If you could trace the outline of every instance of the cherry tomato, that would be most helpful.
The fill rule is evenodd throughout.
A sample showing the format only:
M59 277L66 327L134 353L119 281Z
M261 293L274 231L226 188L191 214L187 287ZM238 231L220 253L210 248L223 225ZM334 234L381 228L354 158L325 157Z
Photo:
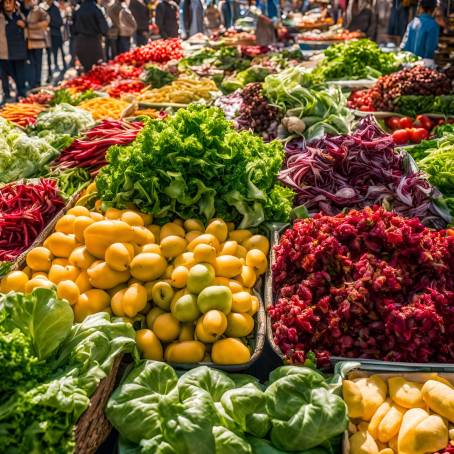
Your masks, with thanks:
M400 145L406 144L409 140L410 139L409 132L405 129L399 129L395 131L394 131L392 135L393 140L395 144Z
M399 127L402 129L412 128L413 126L413 119L409 117L403 117L399 119Z
M416 118L416 120L420 123L421 127L429 131L434 127L432 120L427 116L425 115L418 115Z
M426 129L422 128L412 128L408 130L408 131L410 139L413 143L419 143L423 140L425 140L429 138L429 133Z
M400 128L400 118L398 117L392 116L394 117L389 117L387 120L387 125L392 131L396 130Z

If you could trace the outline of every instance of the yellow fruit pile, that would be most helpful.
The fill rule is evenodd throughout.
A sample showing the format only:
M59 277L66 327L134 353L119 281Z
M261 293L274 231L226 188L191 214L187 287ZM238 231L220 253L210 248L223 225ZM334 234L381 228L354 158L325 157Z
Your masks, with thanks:
M136 341L139 349L145 358L173 362L187 362L212 361L218 364L242 364L250 360L250 350L242 340L254 331L254 316L259 309L259 301L252 291L258 277L266 271L269 243L266 237L244 230L235 230L233 224L215 218L205 227L198 220L179 220L160 226L152 224L152 217L135 211L110 208L103 214L77 205L58 220L54 232L44 241L43 246L32 249L26 257L27 267L22 271L13 271L3 278L0 288L1 292L16 291L29 293L36 287L57 287L57 296L67 299L73 307L76 322L80 322L90 314L106 311L133 321L142 320L144 328L137 331Z
M400 376L389 377L386 381L378 375L343 381L343 395L348 407L348 413L352 423L349 427L350 435L350 454L422 454L436 452L448 446L449 441L453 442L454 432L449 425L454 423L454 387L448 380L434 373L414 381Z

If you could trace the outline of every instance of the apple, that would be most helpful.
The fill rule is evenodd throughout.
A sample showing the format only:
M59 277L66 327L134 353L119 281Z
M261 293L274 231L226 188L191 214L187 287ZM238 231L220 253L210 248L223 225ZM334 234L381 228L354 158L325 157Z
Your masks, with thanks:
M174 291L172 287L168 282L164 281L158 281L153 287L151 293L153 302L159 307L163 309L168 311L170 307L170 303L174 294Z
M215 271L212 265L205 263L201 263L193 266L190 268L187 278L187 288L190 293L198 294L205 288L213 284L215 277Z
M197 296L193 294L187 294L180 297L175 303L172 307L172 313L174 317L178 320L182 322L191 322L195 320L200 316L200 312L197 303Z
M214 309L222 311L225 315L231 312L232 304L232 292L228 287L224 286L209 286L202 290L198 296L197 300L197 304L201 312L204 313Z

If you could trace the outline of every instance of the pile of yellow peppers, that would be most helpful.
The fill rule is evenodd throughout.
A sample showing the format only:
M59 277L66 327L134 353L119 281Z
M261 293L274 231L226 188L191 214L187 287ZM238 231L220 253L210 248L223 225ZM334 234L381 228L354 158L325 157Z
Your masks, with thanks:
M436 374L430 374L430 378L423 381L411 381L401 376L394 376L385 380L378 375L356 378L343 381L343 396L347 404L350 419L349 434L350 454L427 454L436 452L447 447L449 443L454 443L454 386L447 380Z

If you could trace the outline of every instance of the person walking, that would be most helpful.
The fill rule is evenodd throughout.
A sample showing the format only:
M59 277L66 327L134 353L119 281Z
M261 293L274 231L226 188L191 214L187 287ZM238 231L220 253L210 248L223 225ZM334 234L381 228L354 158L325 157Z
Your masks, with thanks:
M47 0L48 9L47 10L50 20L50 26L49 24L50 31L51 47L53 59L53 71L60 71L58 60L58 54L60 53L62 61L62 70L66 72L67 66L65 60L65 53L63 47L63 34L62 36L63 20L62 15L59 7L54 0Z
M141 46L146 44L148 40L149 20L149 10L143 1L144 0L130 0L129 8L135 20L137 25L137 29L135 35L135 40L136 46Z
M433 15L437 5L437 0L421 0L420 5L420 14L415 17L409 24L401 44L401 49L412 53L422 58L427 66L434 66L434 54L438 47L440 32L440 27Z
M378 18L375 12L374 7L373 0L357 0L356 10L355 13L351 15L351 19L347 26L348 30L353 32L355 31L359 31L363 33L370 39L375 40L377 36L377 32ZM355 3L355 0L354 1L351 3Z
M0 71L2 75L2 86L5 101L11 96L8 78L10 77L14 80L16 87L16 99L26 96L25 88L26 78L26 69L27 49L25 37L25 33L26 21L24 16L18 8L15 0L0 0Z
M227 30L233 27L236 21L240 16L240 11L238 2L235 0L225 0L220 4L220 8L223 24L225 29Z
M103 59L102 37L106 35L108 30L108 24L103 12L98 6L95 0L84 0L74 14L74 30L76 38L75 47L75 52L85 71L89 71L94 65Z
M30 88L35 88L41 86L43 49L50 47L48 29L50 21L49 15L45 12L43 8L37 4L37 0L31 0L30 2L26 1L24 4L25 8L29 11L27 15L27 37L28 55L31 65L30 84Z
M172 0L160 0L156 8L156 12L155 21L157 27L158 27L161 38L165 39L178 37L178 5Z
M408 23L409 15L409 7L410 3L409 0L392 0L392 5L388 28L388 34L393 37L402 38L405 32Z
M131 46L131 38L135 35L137 28L137 24L131 12L126 3L126 0L120 0L121 8L119 14L119 25L118 34L117 49L118 53L121 53L129 51Z
M204 9L201 0L183 0L183 22L184 30L186 37L190 37L198 33L203 33L204 29L203 18L204 20Z
M121 3L117 0L112 0L109 2L105 3L105 9L107 16L109 19L109 26L106 38L106 56L108 60L115 58L118 54L119 21L119 17L121 9Z

